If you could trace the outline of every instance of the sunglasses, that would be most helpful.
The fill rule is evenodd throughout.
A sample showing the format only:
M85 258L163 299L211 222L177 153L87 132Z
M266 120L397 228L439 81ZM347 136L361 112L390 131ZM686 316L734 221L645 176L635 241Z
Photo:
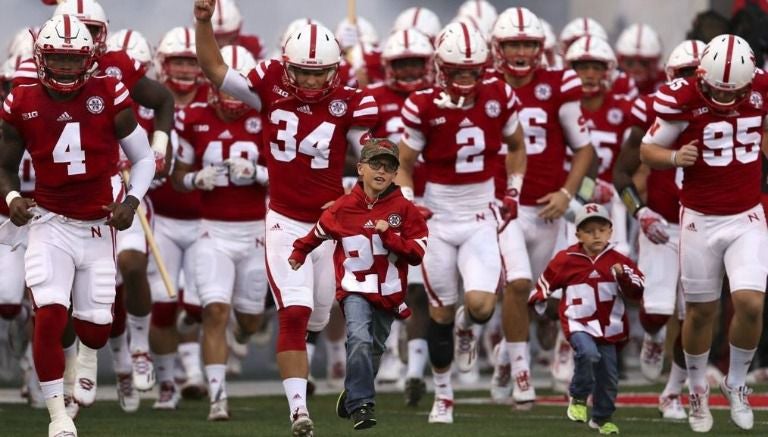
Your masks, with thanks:
M364 161L371 169L376 171L381 169L383 167L386 172L390 173L394 173L399 167L397 163L387 160L368 160Z

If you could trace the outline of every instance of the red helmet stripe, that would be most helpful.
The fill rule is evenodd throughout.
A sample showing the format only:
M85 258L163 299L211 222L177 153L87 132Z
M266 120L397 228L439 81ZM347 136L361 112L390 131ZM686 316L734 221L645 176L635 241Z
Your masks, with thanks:
M218 25L220 26L223 25L223 10L221 0L216 0L216 8Z
M237 70L238 66L238 51L235 49L237 48L236 46L232 46L232 65L231 67L236 70Z
M643 29L643 25L641 23L638 27L638 31L636 43L636 49L638 49L639 50L641 46L641 42Z
M465 23L461 23L466 48L465 49L465 54L466 58L470 59L471 57L471 50L470 37L468 29Z
M732 59L734 43L734 36L729 34L728 38L728 42L726 56L726 62L723 74L723 82L727 83L729 81Z
M523 17L522 8L518 7L514 9L518 10L517 11L518 25L518 29L520 32L524 32L524 28Z
M190 48L191 44L191 36L188 28L185 27L184 29L185 37L185 46L186 48Z
M589 55L590 46L591 42L591 36L588 35L586 38L585 49L586 54Z
M412 26L415 27L417 26L418 18L420 14L422 8L421 7L417 7L415 10L412 21Z
M84 13L84 9L83 0L78 0L77 3L77 14L79 15Z
M64 26L64 35L66 45L71 43L71 25L70 16L66 14L64 16L63 14Z
M583 18L583 29L585 33L585 34L589 34L589 23L587 17Z
M692 49L692 53L695 59L696 57L697 61L699 57L698 51L698 48L695 40L693 40L691 41Z
M406 50L410 49L409 48L409 34L408 30L405 30L404 33L404 45Z
M128 30L125 35L122 45L122 49L126 51L128 50L128 45L133 32L132 30Z
M310 41L309 54L309 58L315 58L316 56L317 33L317 25L313 23L310 27Z

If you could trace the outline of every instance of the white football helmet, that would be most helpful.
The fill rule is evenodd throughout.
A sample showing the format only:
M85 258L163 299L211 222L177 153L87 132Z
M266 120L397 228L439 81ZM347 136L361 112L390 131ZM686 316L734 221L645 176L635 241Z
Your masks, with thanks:
M42 26L35 42L34 55L40 81L47 87L57 91L66 93L74 91L82 87L90 76L95 59L96 47L92 36L86 25L74 16L65 14L55 16L49 20ZM61 67L50 62L47 55L65 55L81 59L80 65L75 68L71 66Z
M290 35L283 48L283 61L284 67L283 85L294 95L299 99L306 102L313 102L321 100L339 86L340 79L338 73L338 67L341 61L341 50L332 32L328 29L318 24L310 24L300 28ZM298 83L295 73L297 69L304 70L325 71L324 83L318 88L308 88Z
M567 24L562 30L560 34L561 49L563 53L567 53L568 49L572 43L581 37L589 35L599 37L607 41L607 34L602 25L590 18L582 17L573 20Z
M240 32L243 21L242 15L238 6L235 0L216 0L214 15L211 20L216 38L221 41L230 41L236 39Z
M411 92L431 86L434 78L433 59L434 51L429 38L413 28L392 33L386 41L381 56L385 74L385 83L391 88L403 92ZM424 59L424 73L417 78L410 78L403 80L397 77L392 64L401 59L413 59L416 58Z
M545 36L544 45L544 52L542 55L544 65L548 68L555 69L563 69L563 59L561 54L557 52L557 38L551 25L546 20L539 18L543 28Z
M356 24L352 24L346 17L339 22L336 28L335 37L341 46L342 50L346 50L359 43L371 45L377 45L379 42L378 34L372 24L366 19L360 16L356 16ZM348 32L356 32L350 36Z
M36 27L25 27L17 32L8 47L8 57L21 56L28 58L32 56L34 48L35 38L40 29Z
M616 44L616 53L618 58L640 58L656 60L660 58L662 52L660 40L655 30L649 26L641 23L637 23L629 26L620 34Z
M699 78L698 88L705 99L714 109L727 111L737 106L749 96L753 79L755 74L755 60L753 51L747 42L739 36L727 34L723 34L712 39L705 47L702 53L697 74ZM725 101L716 95L719 92L728 92L730 99Z
M129 29L122 29L117 32L111 34L107 41L107 51L124 51L133 59L138 61L147 68L150 64L153 56L151 48L147 40L140 32Z
M301 28L307 25L313 24L317 24L324 27L323 24L316 20L309 18L300 18L290 22L281 36L280 40L280 44L279 48L281 53L285 44L290 36L296 31Z
M443 88L453 95L466 96L472 94L482 77L482 73L488 58L488 47L480 31L464 23L452 23L445 27L438 36L435 52L435 61L438 73L436 81ZM472 70L476 80L471 85L456 83L451 77L451 73L457 70Z
M97 56L106 50L106 44L108 24L108 19L102 6L95 0L64 0L59 3L54 12L53 16L67 14L75 16L90 29L96 44Z
M202 72L199 67L182 75L173 75L169 68L169 59L174 58L184 58L196 60L195 32L193 28L179 26L172 29L165 34L157 48L155 55L155 69L158 75L158 80L165 83L169 88L178 93L182 94L186 94L195 90L202 79Z
M616 57L609 43L601 38L593 36L585 36L578 39L571 44L565 56L566 62L570 68L574 68L573 64L582 61L595 61L603 63L606 65L605 77L601 78L600 83L595 85L589 84L582 80L582 86L584 95L588 96L597 94L604 90L610 89L611 79L615 70L617 62Z
M241 46L231 46L226 46L221 49L221 54L225 63L240 74L245 77L257 66L257 62L250 52L245 48ZM221 111L226 116L232 119L237 119L247 112L249 108L245 103L221 92L215 87L211 87L209 94L209 103Z
M396 19L394 24L393 31L400 31L413 28L426 35L432 42L442 28L439 17L431 10L423 7L411 7L400 13Z
M460 7L457 14L458 17L469 17L473 18L483 35L489 35L497 19L498 15L496 8L492 4L485 0L466 0Z
M500 14L492 30L491 37L496 67L498 71L516 76L526 76L538 66L543 50L545 35L544 30L537 16L527 9L522 7L514 7L506 10ZM515 56L511 59L504 56L502 44L511 41L530 41L538 43L538 48L528 56Z
M686 40L681 43L672 50L665 66L665 71L667 75L667 79L671 81L678 76L680 70L688 68L697 68L699 65L700 57L706 46L704 42L697 40Z

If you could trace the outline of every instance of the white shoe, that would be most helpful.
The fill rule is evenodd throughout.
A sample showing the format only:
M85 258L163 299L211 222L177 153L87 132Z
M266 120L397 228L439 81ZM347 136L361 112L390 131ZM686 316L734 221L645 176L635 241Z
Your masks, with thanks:
M459 385L467 387L473 386L478 383L480 379L480 374L479 363L477 359L468 372L457 372L457 381Z
M477 346L478 340L475 336L471 326L467 329L463 329L455 328L454 333L454 361L459 372L470 372L477 358ZM456 319L462 318L461 314L465 311L464 306L461 306L457 311Z
M570 384L573 376L574 368L573 351L569 343L561 331L558 334L554 351L554 357L552 362L551 371L553 378L553 386L566 387Z
M752 393L751 389L745 385L738 387L732 388L727 385L726 379L723 379L719 386L721 391L729 402L730 406L730 416L732 421L740 428L746 430L752 430L754 423L753 412L748 400L748 395Z
M514 376L514 380L512 396L513 400L515 403L515 408L519 410L529 410L532 408L536 398L535 390L530 377L529 371L523 371L519 372Z
M693 393L689 395L690 412L688 417L689 425L694 432L709 432L713 425L713 418L709 406L709 387L707 387L706 392L700 394L698 393Z
M227 398L223 398L215 401L210 404L209 414L207 418L208 421L228 421L230 418L228 407L228 403Z
M155 386L155 372L153 362L148 353L144 352L139 352L131 354L132 362L132 372L133 384L136 389L140 391L149 391Z
M297 437L313 437L314 426L307 410L297 408L291 415L290 419L291 421L291 428L292 436Z
M376 383L394 383L402 378L404 366L402 362L391 350L387 349L382 355L378 373L376 377Z
M663 419L670 420L683 420L687 418L687 414L681 403L679 395L673 395L663 396L663 395L659 397L659 402L658 409Z
M180 394L178 388L174 382L170 381L161 382L159 386L159 395L152 408L156 410L176 410L180 400Z
M72 395L64 394L65 411L68 417L70 417L73 421L77 418L79 411L80 405L77 403Z
M664 352L664 342L659 342L653 341L652 335L645 333L640 354L640 369L644 377L650 381L656 381L659 377L662 371Z
M193 374L187 379L181 387L181 394L184 399L200 399L208 395L207 385L201 374Z
M453 399L448 399L435 397L433 405L428 418L428 423L442 423L449 424L453 423L453 407L454 403Z
M499 355L501 352L501 342L493 348L493 361L495 362L493 374L491 380L491 386L490 391L493 402L498 403L507 403L512 395L511 372L511 364L501 365L499 363Z
M83 354L78 354L76 366L76 372L73 396L76 402L81 406L87 407L93 404L96 396L97 382L97 361L95 355L92 359L84 358Z
M48 435L50 437L77 437L77 431L73 421L69 416L62 416L49 424Z
M125 374L123 375L117 375L117 393L120 406L123 411L127 413L132 413L137 411L140 404L140 400L138 392L134 389L133 385L132 374Z

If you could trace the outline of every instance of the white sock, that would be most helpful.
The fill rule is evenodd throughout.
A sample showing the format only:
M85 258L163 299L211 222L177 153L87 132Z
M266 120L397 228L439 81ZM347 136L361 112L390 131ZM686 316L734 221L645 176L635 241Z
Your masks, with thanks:
M66 417L66 412L63 393L63 379L57 379L59 380L49 381L40 384L44 395L47 408L52 422L59 418Z
M213 402L217 400L225 399L227 398L226 389L226 364L212 364L210 365L205 365L205 371L208 381L209 393L210 401Z
M329 340L326 342L327 348L327 358L329 362L329 366L331 366L335 363L340 362L346 363L346 356L345 339L340 339L342 340L334 341Z
M751 364L757 348L751 349L744 349L737 347L729 343L730 349L729 368L726 381L728 387L735 388L745 385L747 373Z
M132 372L131 358L128 347L127 334L125 331L124 333L116 337L110 338L109 341L110 347L112 351L113 369L116 374L127 374Z
M289 409L291 414L297 410L297 409L306 410L306 398L307 380L303 378L287 378L282 381L284 389L289 405Z
M76 377L78 348L78 341L76 340L68 347L64 348L65 362L65 370L63 376L63 388L65 394L72 395L74 392L74 386Z
M682 393L683 384L684 384L687 377L687 370L681 367L673 361L671 367L667 383L662 393L663 398L671 395L678 396Z
M689 382L689 391L692 393L704 393L708 385L706 377L706 372L710 350L707 350L704 354L694 355L684 352Z
M150 315L142 316L136 316L129 314L127 316L128 331L130 336L130 353L145 353L149 351L149 339Z
M448 399L453 400L454 396L451 381L451 371L449 370L442 373L437 373L433 368L433 378L435 389L435 397L437 398Z
M195 376L202 376L202 371L200 361L200 345L196 342L185 342L178 345L178 352L181 357L182 365L183 366L188 378Z
M429 358L428 349L428 344L425 338L417 338L408 341L408 360L406 378L415 378L422 379L424 376L424 371Z
M528 360L528 342L506 342L506 348L511 366L511 374L513 377L521 372L526 371L530 372L530 366Z
M169 354L154 354L154 362L156 373L158 383L169 382L174 382L175 353L171 353Z
M63 387L63 379L59 379L51 381L41 382L40 383L41 390L45 399L49 399L58 396L62 397L64 392Z

